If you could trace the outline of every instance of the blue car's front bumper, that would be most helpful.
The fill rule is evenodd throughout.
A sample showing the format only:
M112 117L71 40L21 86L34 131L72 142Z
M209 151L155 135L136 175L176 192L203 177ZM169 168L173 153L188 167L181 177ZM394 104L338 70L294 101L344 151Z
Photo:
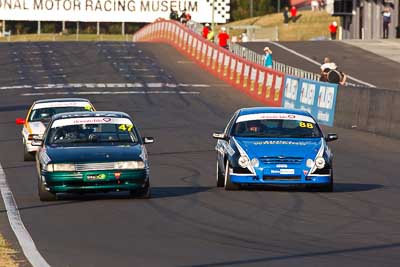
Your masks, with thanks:
M240 184L257 185L296 185L329 184L331 181L331 175L316 175L300 176L299 178L291 176L283 176L285 175L275 176L271 177L271 176L266 177L264 176L258 177L260 176L249 174L239 174L231 173L230 178L232 183Z

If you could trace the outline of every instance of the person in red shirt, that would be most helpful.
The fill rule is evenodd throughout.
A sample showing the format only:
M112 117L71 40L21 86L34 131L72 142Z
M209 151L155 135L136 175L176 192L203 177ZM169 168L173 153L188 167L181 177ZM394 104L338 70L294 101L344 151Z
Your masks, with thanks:
M229 36L226 32L226 28L222 26L221 31L218 35L219 42L219 46L224 47L222 48L228 49L228 41L230 37Z
M338 26L336 21L333 21L329 26L329 31L331 36L331 40L336 40L336 38L337 30Z
M207 37L210 31L210 24L208 23L207 22L203 28L202 33L203 38L207 39Z
M294 6L292 6L290 10L291 16L292 21L295 22L297 18L297 8Z

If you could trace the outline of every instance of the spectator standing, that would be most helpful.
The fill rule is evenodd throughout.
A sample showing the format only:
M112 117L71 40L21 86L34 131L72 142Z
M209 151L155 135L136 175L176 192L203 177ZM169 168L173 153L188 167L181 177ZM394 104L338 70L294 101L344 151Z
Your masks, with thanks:
M284 20L285 21L283 21L285 25L288 25L289 21L289 10L287 6L284 8L283 14Z
M294 6L292 6L290 10L291 16L291 20L294 22L296 22L297 18L297 8Z
M268 68L272 68L273 64L272 56L272 52L270 48L269 47L265 47L264 49L265 57L264 66Z
M382 11L383 21L383 38L386 39L388 38L389 34L389 28L391 21L391 14L388 8L386 7L385 6L383 13Z
M207 39L208 35L210 31L210 24L208 23L206 23L203 28L202 33L203 38Z
M329 25L328 29L329 27L330 36L331 34L331 40L336 40L337 30L338 26L336 21L334 21Z
M172 7L171 9L170 16L170 20L180 21L179 20L179 16L177 11L175 11Z
M226 28L224 27L222 27L220 33L218 34L219 46L222 47L226 49L228 49L228 44L229 36L226 32Z
M187 22L191 20L191 15L186 11L188 10L184 9L182 15L181 13L180 19L179 17L181 23L183 24L187 24Z
M248 42L249 41L248 37L246 33L242 33L241 36L241 42Z
M319 9L319 4L318 0L312 0L311 3L311 7L312 11L318 11Z
M214 42L215 32L211 29L208 34L207 36L207 40L212 41L210 42Z

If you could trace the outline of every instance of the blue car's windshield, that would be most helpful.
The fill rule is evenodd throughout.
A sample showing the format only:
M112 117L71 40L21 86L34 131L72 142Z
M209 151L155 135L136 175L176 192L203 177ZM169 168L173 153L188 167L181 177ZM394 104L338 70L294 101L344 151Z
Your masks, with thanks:
M235 123L232 129L231 135L238 137L251 137L274 138L311 138L322 137L322 134L319 128L315 123L307 121L294 120L278 119L261 119L259 120L254 120L242 121Z
M85 124L65 125L61 125L58 127L51 127L47 133L46 142L47 145L64 146L77 146L82 145L107 143L108 144L117 143L118 145L123 144L130 144L137 143L138 139L132 123L126 124L102 123L97 124Z

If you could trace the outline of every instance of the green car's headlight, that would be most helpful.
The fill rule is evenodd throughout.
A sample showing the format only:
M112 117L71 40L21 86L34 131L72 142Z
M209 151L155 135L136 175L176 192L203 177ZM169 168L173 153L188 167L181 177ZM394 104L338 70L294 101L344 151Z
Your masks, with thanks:
M114 169L144 169L145 167L145 165L143 161L124 161L120 162L115 162L114 165Z
M46 169L48 172L61 171L75 171L76 169L74 164L48 164L46 167Z

